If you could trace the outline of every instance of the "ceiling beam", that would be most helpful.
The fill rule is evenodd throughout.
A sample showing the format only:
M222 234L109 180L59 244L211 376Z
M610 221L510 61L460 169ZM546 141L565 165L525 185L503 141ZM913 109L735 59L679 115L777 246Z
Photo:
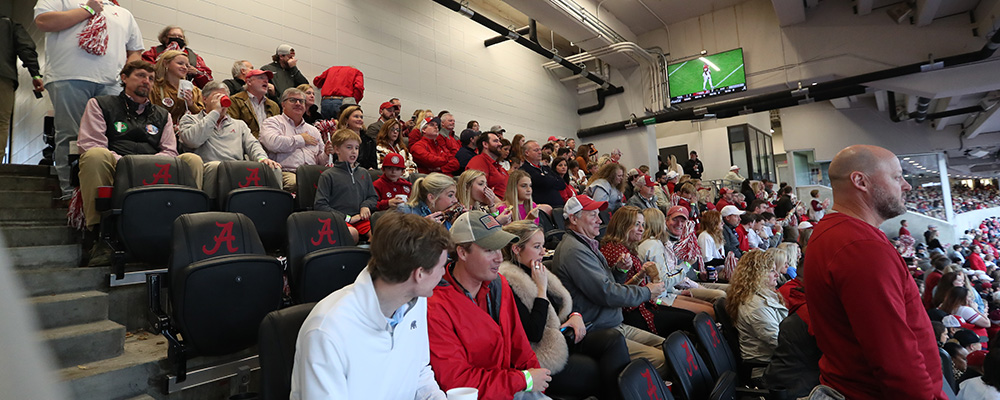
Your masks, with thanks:
M805 22L806 18L805 11L805 3L801 0L771 0L773 6L776 14L779 20L779 25L783 27Z
M884 90L876 90L874 94L875 94L876 103L878 111L885 112L887 108L888 101L887 96L887 92Z
M980 134L985 133L987 127L1000 122L1000 106L995 106L990 109L979 114L975 119L972 124L967 127L962 131L966 139L970 139L974 138Z
M952 97L937 99L934 107L931 113L936 113L946 111L957 105L959 100L959 96L952 96ZM944 117L946 118L935 119L931 121L931 125L937 130L939 131L943 130L945 126L947 126L949 121L955 117Z
M872 12L874 0L856 0L856 13L859 15L867 15Z
M930 25L933 21L941 4L941 0L917 0L916 7L916 15L915 20L917 26L925 26Z

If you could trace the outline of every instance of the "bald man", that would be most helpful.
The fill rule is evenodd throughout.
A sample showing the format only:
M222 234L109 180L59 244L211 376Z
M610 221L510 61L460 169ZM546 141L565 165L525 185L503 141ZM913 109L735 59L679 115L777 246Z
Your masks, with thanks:
M839 391L850 399L945 399L941 363L934 334L916 286L903 261L885 236L878 228L882 222L905 212L902 193L912 188L903 178L899 161L893 153L881 147L856 145L844 149L835 156L829 168L834 200L833 212L827 215L817 224L806 252L804 277L813 330L823 355L820 362L821 382Z

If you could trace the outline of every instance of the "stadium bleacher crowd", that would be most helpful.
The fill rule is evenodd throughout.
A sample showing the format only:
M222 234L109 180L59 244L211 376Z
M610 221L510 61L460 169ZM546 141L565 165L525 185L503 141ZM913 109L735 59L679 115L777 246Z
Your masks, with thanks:
M956 214L1000 206L1000 191L991 185L979 186L972 188L964 184L958 183L951 188L952 204L953 209ZM939 187L919 187L906 193L906 204L908 210L943 220L946 220L942 192Z
M829 168L835 195L860 205L882 200L887 208L846 208L834 214L816 192L806 203L787 185L741 178L734 165L731 184L720 189L700 179L705 168L694 151L682 167L676 159L654 167L622 164L620 151L557 136L534 139L507 131L497 122L488 131L445 110L418 109L407 120L397 97L379 103L376 121L365 125L363 71L335 65L311 80L298 70L294 47L279 45L269 63L258 69L248 60L234 60L231 79L221 80L186 43L182 27L164 27L159 46L142 50L139 29L126 9L92 0L81 6L42 0L36 8L36 24L49 34L47 85L56 107L56 162L64 195L81 229L88 233L89 266L116 264L131 247L116 247L108 216L123 218L144 205L123 201L129 188L186 185L216 211L234 210L236 195L260 187L285 209L207 225L223 229L190 246L202 261L238 250L234 234L290 260L283 304L307 304L296 339L288 391L292 399L349 398L445 398L446 390L474 387L480 399L619 398L631 388L662 390L664 380L685 398L701 398L725 383L749 393L807 397L821 383L852 398L886 398L919 392L931 399L946 391L996 390L1000 381L1000 353L984 353L1000 319L1000 297L990 283L1000 277L997 266L1000 219L991 217L959 243L916 247L910 255L877 232L878 223L908 209L934 216L941 204L931 192L890 183L881 175L895 157L885 149L853 146L840 153ZM326 243L364 254L353 275L308 295L306 290L327 282L304 275L310 256L293 255L293 246L315 250ZM996 188L955 189L956 212L997 205ZM79 23L107 10L107 44L82 40L101 28ZM871 326L889 330L844 338L844 327L896 313ZM872 198L844 182L863 174L888 195ZM851 256L880 264L866 272L836 265ZM823 280L816 271L837 275L856 287L842 288ZM276 239L265 236L276 214L287 227ZM66 146L75 139L80 151L78 167L71 167ZM303 236L293 229L306 214L317 227ZM846 230L873 244L845 243ZM839 292L860 289L862 304ZM67 69L85 71L92 76L72 76ZM79 188L72 186L72 171L78 171Z

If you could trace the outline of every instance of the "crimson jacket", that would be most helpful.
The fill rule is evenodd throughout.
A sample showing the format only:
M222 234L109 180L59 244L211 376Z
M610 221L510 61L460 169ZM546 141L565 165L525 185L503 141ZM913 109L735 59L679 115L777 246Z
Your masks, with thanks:
M524 332L517 310L513 294L506 280L502 275L490 282L484 282L474 302L462 287L457 284L451 273L455 264L450 264L441 282L434 290L433 296L429 298L427 315L430 350L430 362L440 387L444 391L458 387L474 387L478 389L480 400L510 400L516 392L525 390L526 382L523 370L541 367Z
M902 259L883 233L868 223L843 213L833 213L825 216L812 233L804 265L804 283L812 330L823 355L820 362L821 382L837 390L849 399L947 399L941 388L943 378L938 347L931 323L923 306L915 283Z
M383 175L373 182L373 184L378 196L377 210L385 210L389 208L389 204L388 201L396 196L401 194L409 197L411 193L411 188L412 184L408 181L401 178L394 182L390 181Z
M418 172L426 174L433 172L440 172L450 176L455 175L459 166L458 161L448 145L437 140L421 140L415 144L411 143L410 152L418 168Z

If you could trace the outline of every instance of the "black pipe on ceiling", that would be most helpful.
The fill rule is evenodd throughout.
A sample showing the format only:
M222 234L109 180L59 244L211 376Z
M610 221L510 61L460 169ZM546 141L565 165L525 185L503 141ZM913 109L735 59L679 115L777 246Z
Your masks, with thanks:
M563 66L573 72L573 74L579 75L599 85L605 92L605 96L624 92L624 88L612 84L601 77L571 62L567 61L560 56L555 54L536 43L461 4L453 0L432 0L435 2L452 10L468 17L474 21L514 41L544 57ZM597 111L604 107L598 104L601 108L595 106L578 109L578 114ZM600 94L598 100L601 100Z
M493 45L501 43L510 39L507 35L499 35L494 37L484 40L484 47L489 47ZM523 27L513 31L521 35L529 33L531 27Z
M924 97L918 97L916 106L916 110L909 116L914 119L915 122L920 123L924 122L926 120L931 100L930 98Z
M577 134L580 138L672 121L694 120L713 117L720 118L765 111L791 106L813 101L827 100L865 93L865 83L940 69L980 61L992 56L1000 46L1000 30L998 30L980 50L935 60L882 70L810 85L795 89L775 92L733 100L718 102L705 106L664 112L642 119L631 119L578 130ZM890 104L893 114L895 110L894 100Z

